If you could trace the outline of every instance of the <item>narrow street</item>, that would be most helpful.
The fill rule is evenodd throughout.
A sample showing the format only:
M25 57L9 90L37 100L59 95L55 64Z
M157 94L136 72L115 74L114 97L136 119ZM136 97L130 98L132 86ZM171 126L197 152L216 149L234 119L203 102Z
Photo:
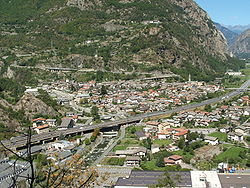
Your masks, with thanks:
M125 128L123 125L120 130L121 130L121 133L118 139L113 142L103 153L92 165L92 166L95 165L96 165L101 162L110 151L117 145L118 141L122 140L125 136Z

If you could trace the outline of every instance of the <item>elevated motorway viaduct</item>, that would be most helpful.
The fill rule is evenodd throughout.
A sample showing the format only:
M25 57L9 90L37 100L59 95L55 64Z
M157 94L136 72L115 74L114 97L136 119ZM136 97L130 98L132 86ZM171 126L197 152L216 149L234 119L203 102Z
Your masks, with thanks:
M79 134L83 134L94 130L95 128L99 128L101 129L115 127L127 124L138 122L146 118L150 118L159 116L168 115L174 113L196 108L206 105L216 103L233 97L237 95L243 91L241 90L247 89L250 85L250 79L244 83L241 87L224 96L219 97L207 100L204 101L196 104L192 104L184 106L179 107L171 110L147 113L119 120L106 122L98 124L72 128L64 130L59 130L47 133L44 133L36 135L32 135L31 140L33 145L34 144L41 144L41 143L50 141L55 140L61 135L66 136L70 136ZM19 149L25 147L27 144L27 139L26 135L21 137L14 137L9 140L2 141L2 142L6 147L14 149Z

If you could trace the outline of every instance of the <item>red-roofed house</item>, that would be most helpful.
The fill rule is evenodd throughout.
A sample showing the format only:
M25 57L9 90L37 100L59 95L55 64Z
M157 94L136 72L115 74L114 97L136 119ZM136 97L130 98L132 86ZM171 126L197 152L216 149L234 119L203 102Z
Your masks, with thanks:
M228 106L226 105L224 105L220 107L223 111L224 110L228 109Z
M149 121L145 123L148 125L155 126L157 126L161 123L154 121Z
M38 134L49 132L49 125L47 124L43 125L42 125L35 128L34 129L37 133Z
M241 98L244 104L245 103L247 105L249 105L249 100L250 102L249 96L245 96L241 97Z
M161 133L157 133L157 138L160 139L167 139L171 137L171 134L169 133L163 133L159 132Z
M186 138L189 131L190 130L180 129L176 130L175 128L176 133L173 135L173 139L180 139L180 137L184 136L182 137Z
M44 118L36 118L38 119L34 119L32 120L33 124L32 123L33 127L34 128L40 126L46 123L46 119Z
M173 165L177 165L182 163L182 156L177 155L173 155L169 157L165 157L164 160L164 162L166 166Z

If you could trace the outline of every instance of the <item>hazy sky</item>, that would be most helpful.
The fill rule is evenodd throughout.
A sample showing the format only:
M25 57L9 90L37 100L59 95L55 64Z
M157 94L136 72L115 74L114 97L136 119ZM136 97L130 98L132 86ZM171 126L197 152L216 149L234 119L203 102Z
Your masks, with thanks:
M194 0L206 11L207 11L212 20L221 24L230 25L246 25L250 24L250 0Z

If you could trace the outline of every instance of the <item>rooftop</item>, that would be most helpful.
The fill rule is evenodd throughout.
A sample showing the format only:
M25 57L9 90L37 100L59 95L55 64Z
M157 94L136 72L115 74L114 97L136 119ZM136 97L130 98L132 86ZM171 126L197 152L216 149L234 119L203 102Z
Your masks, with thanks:
M136 133L135 131L136 136L140 138L141 137L145 137L147 135L143 134L145 133L141 131L137 131Z
M250 185L250 175L248 174L249 175L237 174L220 174L218 175L220 180L220 181L223 188L248 188Z
M123 179L125 178L119 178L116 184L116 186L126 186L143 187L156 184L158 183L159 178L163 177L165 172L161 171L132 171L129 178ZM183 187L183 188L188 187L192 187L191 177L190 172L169 172L171 179L173 179L173 181L175 181L176 186ZM176 181L177 178L174 177L179 177L180 174L180 178L181 177L179 181Z

